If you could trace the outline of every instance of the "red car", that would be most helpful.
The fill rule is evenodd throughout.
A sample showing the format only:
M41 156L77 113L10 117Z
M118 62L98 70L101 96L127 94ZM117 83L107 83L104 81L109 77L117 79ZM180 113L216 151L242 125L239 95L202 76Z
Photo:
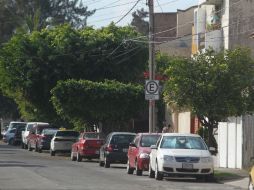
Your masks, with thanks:
M128 154L127 173L129 174L133 174L134 170L136 170L136 175L141 176L143 172L144 171L148 171L149 167L149 159L150 159L149 155L151 151L151 145L155 145L161 134L157 133L141 133L137 134L133 142L132 143L131 142L128 150Z
M34 149L37 153L39 150L39 148L38 143L40 138L43 138L42 134L41 134L44 128L45 129L52 128L52 126L47 123L38 123L34 124L27 137L27 142L28 150L31 151Z
M86 158L90 160L94 158L99 158L100 154L99 155L100 148L103 144L104 140L100 138L100 133L90 132L86 132L82 134L81 134L78 142L74 143L72 146L71 156L71 160L73 161L77 160L78 162L82 161L83 158Z

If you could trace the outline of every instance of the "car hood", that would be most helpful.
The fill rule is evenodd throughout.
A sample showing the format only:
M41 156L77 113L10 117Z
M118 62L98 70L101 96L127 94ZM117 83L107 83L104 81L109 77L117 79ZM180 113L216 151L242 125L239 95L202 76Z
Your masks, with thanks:
M161 156L162 155L168 155L176 157L179 156L179 157L183 156L192 157L205 157L210 156L210 152L208 150L204 150L188 149L160 149Z

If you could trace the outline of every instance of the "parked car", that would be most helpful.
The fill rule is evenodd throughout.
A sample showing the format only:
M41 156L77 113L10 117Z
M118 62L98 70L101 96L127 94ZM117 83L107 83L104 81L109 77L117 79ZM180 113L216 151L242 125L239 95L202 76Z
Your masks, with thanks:
M149 167L149 161L150 157L149 155L151 151L151 145L155 145L161 134L157 133L138 133L132 143L131 142L128 151L127 174L133 174L134 170L136 171L136 175L142 175L143 171L148 171Z
M9 123L11 124L8 125L8 129L10 129L22 127L26 125L26 122L13 121Z
M99 158L99 154L100 148L103 144L104 141L101 137L100 133L90 132L85 132L80 135L79 141L73 144L72 147L71 156L71 160L73 161L77 160L78 162L82 161L83 158L86 158L90 160L94 158Z
M38 139L37 144L39 154L40 152L41 154L42 150L50 150L50 144L52 139L54 135L58 130L57 128L45 128L47 129L43 129L41 135L38 135Z
M25 129L22 133L22 148L23 148L27 149L28 147L28 137L32 128L36 126L41 126L41 125L45 126L44 125L48 126L49 124L50 123L38 122L28 122L26 125Z
M16 132L16 128L12 128L14 129L9 129L4 133L3 137L3 141L9 144L14 144L14 138L13 140L14 136L15 132Z
M34 124L29 133L27 137L27 149L30 151L34 149L37 153L39 150L38 142L42 135L41 134L43 130L43 129L52 128L52 126L47 123L38 123Z
M17 145L21 144L22 140L22 131L26 130L25 129L25 126L22 127L18 128L15 130L15 131L13 139L15 139L13 141L13 145Z
M199 135L193 134L166 133L165 133L161 137L158 141L156 145L152 145L151 148L149 170L149 177L154 177L158 180L162 180L164 176L173 176L171 175L183 176L181 175L195 177L198 179L205 178L203 179L209 180L213 178L214 170L213 159L204 141Z
M72 146L73 143L77 142L79 135L79 133L75 131L69 130L58 130L53 137L51 141L50 148L50 155L54 157L57 152L71 152Z
M99 164L102 168L103 165L105 168L109 168L111 163L119 163L126 164L128 159L127 155L128 149L130 142L132 142L136 135L135 133L121 132L112 132L114 133L110 133L107 137L105 143L100 149L100 157Z
M10 124L7 130L4 134L3 137L3 141L9 143L7 144L14 145L15 143L15 138L14 140L15 135L18 131L16 130L22 131L25 127L25 123L19 122L21 123L15 122L16 123L11 122L12 124L10 128Z

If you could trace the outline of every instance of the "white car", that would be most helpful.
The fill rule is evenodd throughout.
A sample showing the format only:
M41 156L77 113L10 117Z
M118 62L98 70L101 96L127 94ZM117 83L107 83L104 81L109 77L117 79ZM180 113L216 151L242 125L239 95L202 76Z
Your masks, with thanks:
M75 131L69 130L58 130L53 137L51 141L50 148L50 154L51 156L55 156L55 153L58 152L71 152L72 146L73 143L77 142L79 135L79 133Z
M162 180L164 176L188 176L195 177L198 179L212 180L214 172L214 168L213 159L205 143L202 138L198 135L194 134L166 133L161 136L156 145L151 146L152 150L150 154L149 173L149 177L153 178L154 177L158 180Z
M36 125L49 125L48 123L40 122L29 122L26 124L25 131L22 131L22 136L21 134L22 138L22 148L23 148L27 149L28 147L27 148L28 143L27 138L29 134L31 129Z

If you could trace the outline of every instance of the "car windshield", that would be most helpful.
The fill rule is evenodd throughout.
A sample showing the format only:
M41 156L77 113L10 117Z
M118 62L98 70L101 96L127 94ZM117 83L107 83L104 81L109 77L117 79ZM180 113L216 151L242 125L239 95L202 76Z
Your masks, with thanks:
M44 129L42 132L42 134L47 135L53 135L59 130L57 129Z
M151 145L155 145L157 141L160 136L158 135L143 135L141 140L140 145L142 147L150 147Z
M129 145L130 142L133 141L133 140L135 136L135 135L119 134L115 135L114 135L111 140L111 144L124 144Z
M85 133L83 137L85 139L90 139L94 138L99 139L100 138L100 134L98 133Z
M25 127L26 125L26 123L12 123L9 128L11 129L16 128Z
M79 133L75 131L57 131L56 136L68 137L72 136L70 137L78 137L79 135Z
M181 136L164 136L161 143L160 148L171 149L194 149L203 150L207 150L207 149L203 140L199 137Z

